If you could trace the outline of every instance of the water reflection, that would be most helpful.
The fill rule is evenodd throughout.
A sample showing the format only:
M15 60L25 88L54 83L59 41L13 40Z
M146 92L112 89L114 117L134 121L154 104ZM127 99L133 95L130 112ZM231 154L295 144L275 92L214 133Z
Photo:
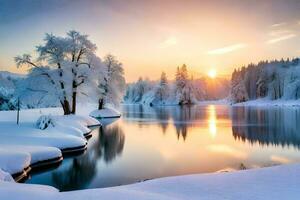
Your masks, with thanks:
M93 138L89 142L88 146L88 150L82 155L78 156L74 158L68 158L64 160L62 165L59 168L47 173L33 175L33 178L27 181L29 183L39 183L44 184L46 180L48 185L51 185L55 187L60 189L60 191L78 190L79 189L88 188L98 172L97 164L103 160L106 164L110 164L116 157L122 153L124 146L125 140L125 136L121 126L114 125L110 125L115 120L105 120L102 122L104 126L93 131L98 133L93 133ZM49 176L51 177L49 180Z
M99 157L103 157L104 161L108 163L112 162L116 157L117 156L121 154L123 150L125 141L125 136L121 127L119 126L106 126L108 127L103 127L99 128L99 140L100 144L98 148L99 156Z
M69 166L62 170L55 171L52 173L52 177L53 185L54 186L58 188L62 191L75 190L77 190L81 188L85 188L91 181L96 173L96 163L93 161L97 158L94 158L95 154L94 150L90 148L90 151L84 155L77 158L72 159L72 160Z
M299 121L300 119L300 113L299 109L291 108L279 108L265 109L261 108L259 109L252 107L238 107L232 109L232 123L233 121L232 131L234 138L250 142L251 144L258 143L261 145L278 145L282 147L289 146L300 148L300 133L299 135L300 125Z
M219 118L221 120L229 117L228 109L220 107L218 109L218 114L216 111L216 106L212 105L207 107L191 106L184 106L180 107L176 106L162 107L151 107L140 105L129 105L124 107L124 117L127 122L135 123L138 121L140 127L153 125L153 123L158 124L161 128L163 134L165 134L168 126L174 126L176 130L176 135L178 140L183 139L184 142L187 138L189 129L203 125L203 121L207 120L207 124L209 128L212 139L216 136L217 132L217 122ZM142 114L138 112L144 112Z
M217 122L216 113L215 106L211 105L210 104L208 111L208 116L209 130L212 137L213 138L215 138L217 133L217 127L216 120Z
M88 150L85 154L75 158L65 159L57 169L33 176L29 183L35 183L52 185L62 190L68 190L105 187L127 184L154 178L195 173L204 173L220 171L238 170L247 168L262 167L277 164L300 162L299 150L300 144L300 134L296 131L300 129L300 108L270 108L266 109L250 107L251 108L220 106L189 106L179 107L175 106L163 107L151 107L131 105L124 105L123 110L123 117L117 121L107 120L102 121L104 128L94 130L93 136L89 141Z

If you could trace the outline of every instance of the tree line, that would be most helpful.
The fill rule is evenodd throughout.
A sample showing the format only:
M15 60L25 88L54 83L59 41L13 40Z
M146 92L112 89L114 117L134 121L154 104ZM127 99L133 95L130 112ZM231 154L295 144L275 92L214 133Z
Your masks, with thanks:
M195 79L189 71L187 66L184 64L177 68L175 75L174 80L168 80L166 73L162 72L160 80L156 81L152 81L148 79L139 78L138 81L127 85L126 95L125 93L124 101L128 103L138 103L150 105L188 105L196 103L203 100L214 100L226 98L228 96L230 89L230 84L228 80L220 78L212 79L207 77L203 77Z
M260 98L264 98L270 100L282 99L286 100L299 99L300 97L300 72L299 59L297 58L290 60L291 59L284 60L262 61L257 64L250 64L234 70L232 74L231 83L231 98L234 103L243 102Z

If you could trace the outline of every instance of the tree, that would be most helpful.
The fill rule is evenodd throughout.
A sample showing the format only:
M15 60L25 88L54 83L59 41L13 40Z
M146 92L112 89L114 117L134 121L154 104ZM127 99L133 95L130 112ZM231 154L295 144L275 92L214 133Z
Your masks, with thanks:
M15 105L9 100L12 99L15 89L15 83L9 77L5 77L0 74L0 110L10 110L15 108Z
M249 100L249 98L246 87L244 79L245 71L246 70L244 66L242 69L238 71L236 70L233 72L231 82L231 98L234 103L243 102Z
M192 82L189 78L187 67L184 63L180 68L178 66L175 79L176 90L175 88L176 98L177 100L179 105L190 104L192 103L194 98L193 91L193 86L191 82Z
M100 90L98 102L98 110L103 109L105 103L109 102L115 105L118 105L122 99L124 94L125 88L125 84L124 71L122 65L113 55L109 54L105 57L104 62L104 74L103 81L100 81L98 86Z
M166 75L166 73L164 72L162 72L159 84L158 85L155 96L157 97L160 102L162 102L162 101L167 99L169 94L168 93L169 88L168 87L168 81Z
M15 57L15 61L18 67L25 65L30 66L30 72L28 76L29 80L36 84L30 84L30 88L27 88L28 90L47 93L56 97L62 106L65 115L71 114L75 114L78 91L79 87L92 82L91 78L94 70L94 66L91 66L92 58L96 57L95 55L96 45L89 40L87 35L83 35L76 31L73 30L68 32L65 37L61 37L51 34L47 34L44 40L44 44L40 45L35 49L38 54L38 56L35 63L29 54L25 54ZM43 82L43 90L40 89L41 85L38 84Z

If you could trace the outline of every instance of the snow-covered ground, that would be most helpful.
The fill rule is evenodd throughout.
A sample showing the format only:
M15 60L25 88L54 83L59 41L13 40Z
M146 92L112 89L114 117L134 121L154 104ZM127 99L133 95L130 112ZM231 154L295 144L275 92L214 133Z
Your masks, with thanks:
M217 100L203 101L199 101L195 104L198 105L230 105L230 100L226 98L224 99Z
M53 159L60 159L62 156L62 151L78 148L85 148L87 141L84 136L91 131L88 127L90 126L99 125L98 121L90 117L73 115L69 116L63 116L60 108L49 108L45 109L39 109L21 110L20 115L20 122L18 126L16 123L16 111L0 111L0 169L11 174L22 173L24 169L41 162ZM55 127L50 126L44 130L37 128L36 123L37 119L43 115L50 116L55 122Z
M100 110L95 110L90 113L90 116L97 118L116 118L121 117L121 113L117 110L113 108L107 107L109 108L105 108Z
M257 169L239 171L235 172L180 176L156 179L130 185L108 188L83 190L68 192L59 192L53 187L37 185L22 184L0 181L0 195L1 199L19 200L28 199L35 200L40 199L73 200L86 199L93 200L104 199L136 200L145 199L171 200L169 199L184 200L219 200L223 199L232 200L240 199L247 200L280 200L284 199L293 200L298 200L300 195L300 190L299 186L300 182L300 164L288 165Z
M300 100L285 100L281 99L277 100L261 99L257 99L255 100L250 100L245 102L233 104L233 106L300 106Z

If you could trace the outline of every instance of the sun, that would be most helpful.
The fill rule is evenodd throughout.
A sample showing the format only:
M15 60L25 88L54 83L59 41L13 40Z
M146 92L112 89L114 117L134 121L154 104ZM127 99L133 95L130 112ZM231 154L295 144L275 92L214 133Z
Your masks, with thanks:
M215 69L210 69L208 73L208 76L211 78L216 78L217 73Z

